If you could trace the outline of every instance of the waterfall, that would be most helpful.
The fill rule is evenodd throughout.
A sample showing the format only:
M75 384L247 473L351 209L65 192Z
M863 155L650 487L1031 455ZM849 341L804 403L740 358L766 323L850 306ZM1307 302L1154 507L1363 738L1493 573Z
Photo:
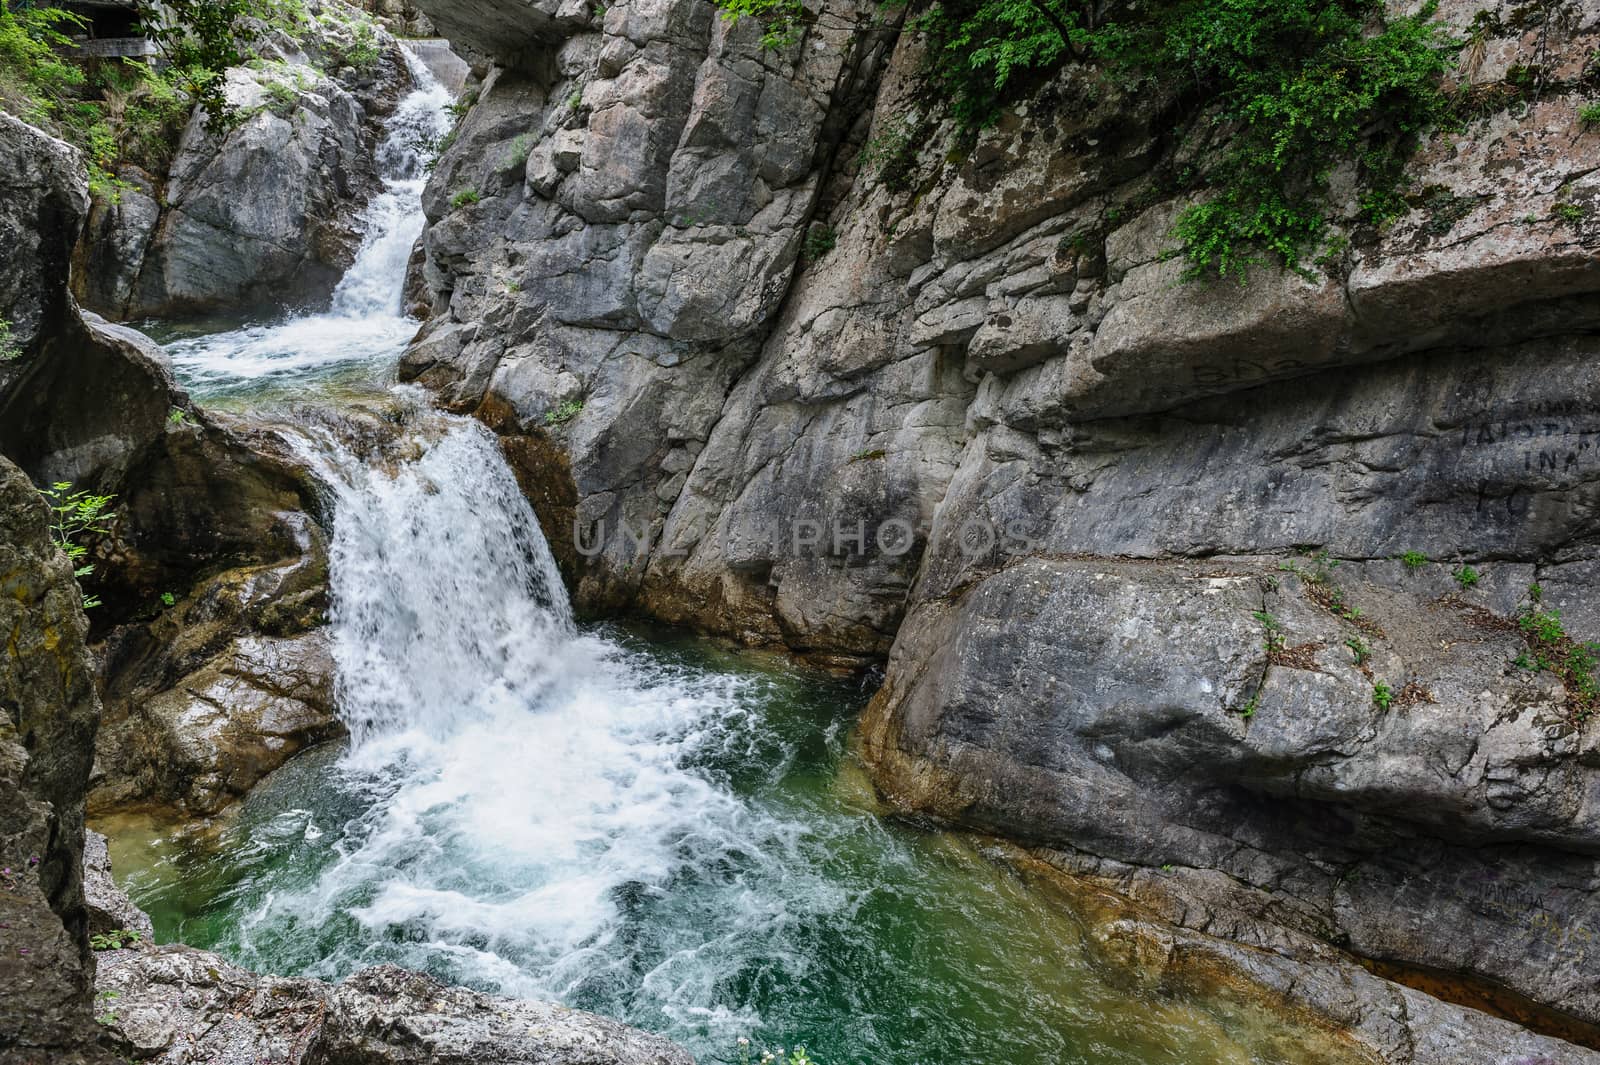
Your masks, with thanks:
M451 95L424 64L403 48L415 88L398 106L386 125L386 137L377 154L377 165L386 187L366 208L363 226L365 238L356 258L334 293L331 312L334 317L359 319L382 315L397 316L401 313L401 291L411 251L426 222L419 205L425 183L429 146L437 144L449 131Z
M282 433L324 486L331 518L328 586L337 701L351 741L303 752L258 786L218 828L218 841L176 838L132 882L164 933L265 972L338 978L389 961L470 986L586 1007L673 1036L706 1061L737 1061L740 1036L773 1046L803 1041L828 1065L923 1061L1148 1065L1152 1062L1282 1060L1242 1053L1205 1018L1105 988L1078 943L1080 928L967 846L868 815L869 789L849 765L845 738L861 693L770 660L739 659L707 643L647 637L619 626L578 625L536 518L492 434L475 421L436 412L418 389L385 386L416 325L401 314L408 253L422 224L423 145L447 128L448 94L415 62L416 89L395 111L378 159L387 186L366 210L364 244L326 312L169 344L182 383L208 402L295 399ZM379 418L337 401L349 373L364 404L381 395Z
M329 311L180 340L166 346L176 368L196 398L214 400L220 396L253 395L270 383L293 380L298 390L308 373L334 374L362 368L386 377L418 325L402 312L403 289L410 253L426 222L421 203L429 151L449 130L451 96L419 59L404 51L414 86L389 118L376 160L384 186L363 211L361 226L364 236L355 260L335 290Z
M436 736L449 736L465 723L519 713L540 702L560 674L559 649L574 633L565 591L534 514L488 430L471 420L413 411L420 424L408 444L415 458L392 469L350 454L325 433L302 453L334 487L336 518L330 552L330 587L339 705L358 748L368 736L416 727Z

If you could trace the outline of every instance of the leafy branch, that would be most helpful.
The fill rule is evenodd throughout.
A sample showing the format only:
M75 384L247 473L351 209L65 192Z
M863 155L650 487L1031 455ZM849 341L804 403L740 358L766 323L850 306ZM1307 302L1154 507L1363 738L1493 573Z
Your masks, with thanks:
M115 497L110 495L98 495L85 491L74 491L71 482L55 482L51 487L40 490L51 510L50 533L52 540L74 565L74 576L80 581L94 572L95 564L83 562L90 549L78 539L85 535L103 535L110 532L109 524L116 516L110 505ZM102 605L100 598L85 592L82 596L82 607L86 610Z

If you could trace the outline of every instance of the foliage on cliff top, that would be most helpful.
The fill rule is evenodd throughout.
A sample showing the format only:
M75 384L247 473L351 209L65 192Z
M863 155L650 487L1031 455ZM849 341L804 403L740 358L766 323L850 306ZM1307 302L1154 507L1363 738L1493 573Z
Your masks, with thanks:
M938 0L912 24L929 42L928 76L944 93L957 120L969 130L994 123L1006 98L1032 74L1046 73L1068 57L1098 61L1124 88L1165 91L1191 103L1190 135L1202 138L1196 164L1182 176L1183 191L1206 190L1210 196L1181 214L1175 230L1195 273L1242 276L1268 254L1295 270L1327 230L1325 194L1330 171L1342 162L1356 162L1364 186L1363 211L1380 221L1394 211L1403 165L1421 132L1453 121L1441 81L1460 47L1434 19L1434 0L1412 16L1388 17L1382 0L1171 0L1142 10L1101 0Z
M84 150L91 189L97 196L115 199L120 186L111 174L122 163L157 171L164 169L192 112L197 106L215 129L225 129L248 114L229 106L225 93L227 69L247 63L276 34L300 41L315 30L325 50L324 64L369 70L381 54L376 26L365 13L338 5L323 5L314 21L305 0L173 0L139 5L143 31L155 43L165 63L136 59L69 59L72 37L87 30L85 19L59 7L16 0L0 0L0 107Z

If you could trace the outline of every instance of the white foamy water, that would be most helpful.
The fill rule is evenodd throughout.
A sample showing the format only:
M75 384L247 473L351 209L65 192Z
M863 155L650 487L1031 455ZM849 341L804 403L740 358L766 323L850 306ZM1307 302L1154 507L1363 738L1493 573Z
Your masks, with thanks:
M408 257L425 224L420 198L426 181L424 146L435 142L449 131L451 95L421 62L405 52L415 86L389 118L376 161L385 186L363 212L363 243L352 266L337 286L328 313L304 316L176 341L166 345L175 367L197 397L204 398L264 380L302 377L317 371L362 364L389 368L415 333L418 324L403 314L402 293Z
M578 1000L627 992L649 1002L648 1016L730 1041L759 1022L752 1012L722 1002L715 983L756 956L779 960L790 950L781 936L797 898L807 913L840 908L848 894L808 872L797 848L808 833L802 824L743 800L702 763L748 723L751 681L727 674L674 668L574 625L562 583L535 517L490 433L474 421L412 411L418 419L408 461L395 466L365 462L322 433L308 440L303 451L333 487L335 519L330 553L332 618L340 711L353 737L338 766L338 789L359 797L363 812L338 830L337 857L308 885L270 893L239 927L238 950L267 968L282 968L284 931L330 930L354 921L325 954L292 966L334 978L378 957L433 970L455 980L515 994ZM713 920L654 930L685 939L641 968L630 910L644 902L705 905L706 870L737 866L750 882L717 886Z
M330 612L339 710L351 741L302 753L251 793L211 843L162 835L141 849L115 831L119 869L165 939L211 948L263 972L340 978L369 965L393 961L461 984L581 1006L672 1036L709 1063L740 1061L739 1036L766 1046L807 1044L826 1065L939 1062L1023 1065L1173 1065L1298 1060L1269 1026L1259 1055L1236 1044L1237 1013L1219 1017L1106 987L1077 948L1078 927L965 844L881 820L865 811L843 739L861 695L836 682L654 635L576 624L540 527L492 435L478 423L431 412L419 392L399 388L381 416L401 423L398 441L356 419L302 409L289 438L326 487L331 515ZM445 130L447 96L417 64L418 89L395 114L381 160L388 187L367 211L365 244L327 312L169 345L180 377L197 395L255 399L326 386L347 367L389 371L416 326L400 314L406 260L421 226L422 163L413 146Z

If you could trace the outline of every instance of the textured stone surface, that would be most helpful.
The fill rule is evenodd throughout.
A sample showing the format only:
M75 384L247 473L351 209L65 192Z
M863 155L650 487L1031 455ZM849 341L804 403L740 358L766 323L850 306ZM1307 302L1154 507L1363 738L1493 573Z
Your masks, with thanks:
M369 71L339 66L340 49L350 47L349 25L357 11L337 0L318 0L309 6L310 21L298 40L276 32L264 47L266 61L227 72L226 96L243 121L225 132L214 131L201 111L191 118L164 175L131 170L118 176L128 185L115 202L97 201L77 253L75 292L87 307L118 320L325 302L361 245L360 212L380 185L373 160L382 121L410 79L399 45L383 28L372 29L380 57Z
M1546 91L1421 145L1406 215L1380 232L1358 225L1349 173L1335 173L1334 230L1351 241L1307 276L1260 268L1248 283L1180 283L1168 231L1183 202L1164 201L1156 185L1180 111L1157 93L1127 100L1090 70L1069 65L969 144L927 107L918 42L907 34L882 64L848 4L825 4L792 51L771 57L697 5L619 2L595 29L536 15L490 77L430 187L424 277L436 315L405 370L505 434L581 607L632 605L677 622L847 661L894 653L864 734L879 785L904 805L1050 848L1067 865L1128 880L1175 867L1165 918L1267 950L1284 935L1493 988L1495 1009L1600 1024L1594 989L1594 733L1554 673L1521 670L1514 616L1537 581L1580 639L1600 638L1594 591L1600 491L1600 257L1593 155L1600 133L1577 122L1600 21L1592 4L1534 10L1505 0L1457 79L1489 99L1517 65L1548 64ZM1388 1061L1460 1053L1477 1037L1443 1019L1368 1039ZM1353 1026L1413 1008L1413 993L1377 979L1350 987ZM1286 625L1285 659L1270 663L1258 610ZM1463 31L1483 4L1446 0L1439 13ZM1554 1060L1487 1041L1477 1060ZM1330 600L1333 588L1371 616L1359 625ZM1343 561L1331 581L1300 549ZM1450 575L1465 562L1484 575L1466 591ZM1403 698L1386 710L1373 701L1380 680ZM1414 572L1392 559L1411 550L1431 560ZM465 16L471 4L423 0Z
M97 831L86 830L83 857L84 894L89 916L90 934L104 934L119 931L137 932L146 940L153 939L153 925L148 915L138 908L115 882L107 839Z
M135 1048L140 1059L167 1065L271 1061L291 1065L479 1065L694 1065L691 1056L667 1041L583 1012L540 1003L500 998L448 987L426 976L389 966L366 970L335 987L314 980L262 977L237 968L218 956L181 946L104 953L98 987L112 1005L111 1029Z
M0 1060L9 1065L66 1065L114 1060L95 1048L99 1034L91 1018L94 960L88 945L89 916L83 893L84 801L99 708L86 641L87 630L70 564L47 538L47 509L29 481L15 466L0 457L0 631L6 634L0 659L0 984L4 989L0 1018Z
M289 655L285 648L316 650L325 601L326 566L322 532L310 517L316 490L306 470L270 430L196 411L175 385L164 353L140 333L79 312L67 288L70 259L88 208L80 162L71 148L0 114L0 162L16 181L0 190L1 235L19 253L0 262L0 298L12 301L18 356L0 364L0 451L41 484L62 481L116 497L109 534L88 539L95 571L86 583L106 603L93 614L107 647L100 669L108 703L97 776L98 806L110 801L188 803L212 813L303 745L334 733L326 654Z
M402 370L436 388L458 409L482 411L509 435L548 438L566 455L575 500L567 530L552 540L572 544L572 521L600 537L602 558L582 567L578 598L589 605L624 602L638 585L648 553L620 540L621 524L658 536L670 505L703 447L735 376L754 359L791 284L807 227L824 196L835 153L867 98L889 38L884 32L852 33L867 12L846 5L781 55L762 51L753 19L731 25L700 0L668 0L608 8L602 25L545 23L537 60L492 72L429 183L426 279L435 315ZM424 3L444 31L473 5ZM518 11L495 4L505 19Z

